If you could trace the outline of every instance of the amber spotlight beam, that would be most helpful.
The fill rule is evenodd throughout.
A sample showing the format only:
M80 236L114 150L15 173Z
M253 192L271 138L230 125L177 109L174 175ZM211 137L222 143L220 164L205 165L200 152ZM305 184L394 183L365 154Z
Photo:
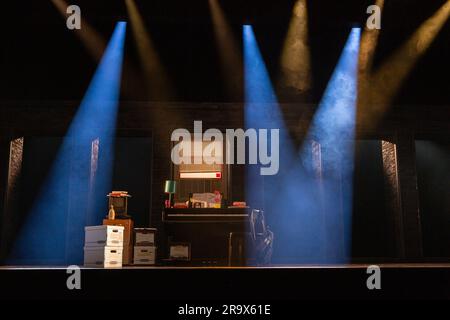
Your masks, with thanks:
M282 87L286 87L293 88L298 91L304 92L309 90L311 86L311 62L308 32L308 13L306 0L298 0L295 4L292 16L284 44L281 57L281 76L280 83Z
M82 19L82 26L80 30L74 30L75 34L79 37L87 49L89 53L96 61L100 60L103 54L106 47L106 40L96 31L90 25L86 20ZM52 2L63 17L67 17L67 13L66 10L69 5L66 1L62 0L51 0Z
M379 38L380 30L376 29L371 30L366 26L362 35L361 40L359 60L358 69L359 67L358 78L358 103L357 112L358 122L362 119L364 119L365 106L369 103L368 98L368 90L371 90L370 84L373 61ZM382 11L384 7L384 0L376 0L375 5L379 6Z
M363 33L361 38L360 57L359 66L360 72L368 73L372 67L373 60L375 52L378 42L380 30L376 29L371 30L366 27ZM384 0L376 0L375 4L383 11L384 5Z
M216 41L219 54L221 61L222 71L225 79L229 94L233 97L239 97L242 91L243 71L242 55L241 57L240 50L232 33L231 28L225 17L224 13L217 0L209 0L209 6L213 23Z
M151 98L159 100L167 100L170 98L171 94L167 73L156 50L150 35L141 16L134 0L125 0L126 5L131 26L141 63L143 68L149 94Z
M431 17L425 21L403 45L393 53L393 55L370 77L370 90L365 91L367 103L364 104L363 118L365 123L374 125L383 115L403 83L407 78L419 59L425 54L440 31L448 19L450 14L450 0L449 0Z

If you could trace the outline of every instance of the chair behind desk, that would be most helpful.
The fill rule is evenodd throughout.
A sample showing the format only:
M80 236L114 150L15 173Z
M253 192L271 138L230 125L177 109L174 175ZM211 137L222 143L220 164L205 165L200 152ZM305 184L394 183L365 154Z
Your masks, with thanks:
M266 226L264 212L261 210L253 209L250 214L249 221L250 232L230 233L229 240L229 248L228 265L231 266L260 265L266 265L270 263L272 254L274 235Z
M211 208L197 209L192 208L188 209L167 209L163 211L164 230L167 242L189 242L191 246L191 265L222 265L227 266L264 265L270 263L272 252L273 234L266 226L263 210L251 210L243 208L233 209L215 209Z

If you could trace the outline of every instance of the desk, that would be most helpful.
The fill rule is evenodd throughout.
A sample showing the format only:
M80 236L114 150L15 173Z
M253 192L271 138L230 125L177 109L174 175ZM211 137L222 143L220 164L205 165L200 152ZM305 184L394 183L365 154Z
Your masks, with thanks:
M205 208L190 208L188 209L165 209L162 214L162 221L165 223L247 223L249 220L250 209L242 208L223 209Z
M162 221L164 225L165 240L164 247L164 252L167 257L168 245L171 241L176 242L189 242L191 245L191 256L193 265L227 265L228 261L228 246L230 233L242 233L248 231L250 213L250 209L244 208L221 209L205 208L171 209L164 209L162 213Z

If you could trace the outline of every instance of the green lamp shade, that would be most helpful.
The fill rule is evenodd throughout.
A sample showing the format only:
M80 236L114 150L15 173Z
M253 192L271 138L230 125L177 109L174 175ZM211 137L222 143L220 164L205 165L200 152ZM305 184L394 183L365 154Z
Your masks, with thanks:
M164 187L165 193L174 194L176 191L176 181L168 180L166 180L165 185L165 189Z

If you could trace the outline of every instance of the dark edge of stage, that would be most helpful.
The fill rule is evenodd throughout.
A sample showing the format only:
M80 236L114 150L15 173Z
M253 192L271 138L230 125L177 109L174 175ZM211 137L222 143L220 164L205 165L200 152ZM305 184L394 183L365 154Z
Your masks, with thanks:
M83 300L100 299L125 300L132 299L158 301L207 301L211 302L242 301L275 301L348 299L369 300L414 299L450 299L450 264L398 264L394 265L381 265L381 290L369 290L366 283L371 274L366 273L368 265L279 267L265 268L229 268L131 267L119 269L81 269L81 290L68 290L66 283L70 275L65 268L29 268L4 267L0 268L0 299L5 300L29 299L34 300L50 299L67 300Z

